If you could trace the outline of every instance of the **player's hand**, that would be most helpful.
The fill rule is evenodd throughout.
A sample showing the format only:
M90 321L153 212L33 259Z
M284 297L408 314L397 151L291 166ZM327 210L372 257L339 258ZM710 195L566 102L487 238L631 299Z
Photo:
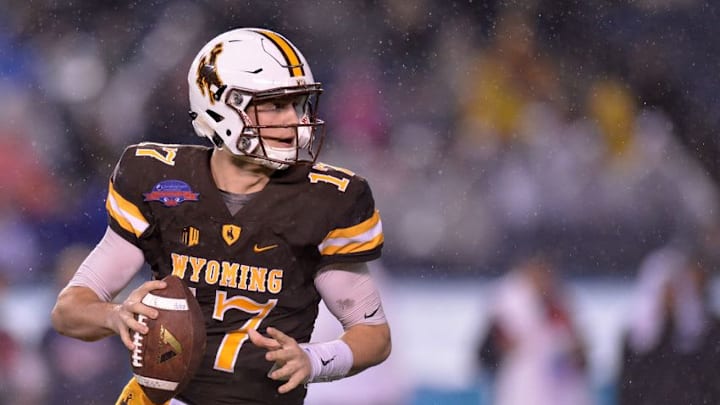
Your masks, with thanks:
M274 328L268 327L267 332L270 336L269 338L262 335L254 329L249 329L248 333L251 341L257 346L268 350L265 356L266 360L276 362L267 377L277 381L288 381L278 388L278 392L282 394L289 392L307 381L311 373L311 366L309 358L305 352L293 338Z
M134 350L135 347L131 336L135 331L145 335L148 331L147 326L137 321L133 315L140 314L152 319L156 319L159 314L157 310L151 307L145 305L141 302L145 295L151 291L166 288L166 282L159 280L154 280L146 282L131 292L127 298L119 305L115 306L108 320L109 324L108 327L117 333L126 347L130 350Z

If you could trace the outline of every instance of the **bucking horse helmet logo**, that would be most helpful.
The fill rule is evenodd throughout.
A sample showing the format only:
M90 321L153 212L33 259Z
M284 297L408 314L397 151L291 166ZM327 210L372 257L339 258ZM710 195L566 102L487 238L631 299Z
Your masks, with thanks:
M209 55L205 55L200 59L197 70L197 77L196 82L203 96L208 96L211 104L218 100L224 86L224 85L218 74L216 66L217 57L223 50L223 44L221 42L214 46Z

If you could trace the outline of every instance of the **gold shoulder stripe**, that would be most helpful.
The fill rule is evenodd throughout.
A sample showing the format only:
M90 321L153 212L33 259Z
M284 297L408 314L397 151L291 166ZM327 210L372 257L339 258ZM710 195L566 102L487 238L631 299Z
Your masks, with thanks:
M368 231L377 225L380 221L379 211L376 209L372 216L368 219L358 224L351 227L337 229L329 232L325 239L326 240L330 239L345 238L352 238Z
M106 208L110 216L117 221L122 228L138 237L149 227L149 224L137 206L124 198L115 190L111 181L109 187L108 196L106 202Z
M351 243L341 246L328 246L321 250L321 255L350 254L355 253L359 253L367 251L374 249L384 242L384 235L381 233L369 240L364 242L357 242Z
M358 253L374 249L384 242L384 238L379 213L377 209L370 218L363 222L352 227L337 229L330 232L318 247L319 252L323 255Z
M290 43L283 37L271 31L259 29L255 31L261 34L270 40L281 52L288 66L288 69L291 77L304 76L305 74L303 65L296 51Z

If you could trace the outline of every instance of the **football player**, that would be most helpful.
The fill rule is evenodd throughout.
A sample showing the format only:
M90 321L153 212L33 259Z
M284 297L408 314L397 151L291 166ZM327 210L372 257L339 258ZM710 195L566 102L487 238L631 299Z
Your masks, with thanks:
M133 319L137 313L155 319L158 311L140 303L147 293L165 286L162 278L173 273L194 290L204 314L207 332L207 348L201 367L187 387L170 402L174 404L302 404L308 383L341 379L383 362L391 351L390 333L379 295L365 263L380 257L383 244L382 223L367 182L351 171L316 162L324 135L324 123L316 114L322 86L315 81L303 54L283 36L267 29L245 28L225 32L208 42L193 60L188 77L192 124L197 135L208 139L213 147L143 143L126 148L110 179L106 206L110 223L105 234L58 298L52 313L52 324L61 334L92 341L116 333L132 351L134 332L147 333L147 327ZM321 298L343 326L344 334L334 341L309 343ZM111 302L146 262L150 265L154 278L138 287L120 304ZM150 403L142 394L140 377L131 379L117 403Z

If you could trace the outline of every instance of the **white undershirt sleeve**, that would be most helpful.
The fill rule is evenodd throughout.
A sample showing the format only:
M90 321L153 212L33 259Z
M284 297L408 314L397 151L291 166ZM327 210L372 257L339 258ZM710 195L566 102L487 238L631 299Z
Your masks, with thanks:
M366 263L345 263L331 265L320 270L316 276L314 282L317 289L330 312L339 320L345 330L356 324L365 324L374 325L387 323L383 309L380 296L371 276Z
M109 302L127 285L144 264L144 256L141 250L108 227L104 236L93 250L83 262L67 286L83 286L89 288L95 292L102 301Z

